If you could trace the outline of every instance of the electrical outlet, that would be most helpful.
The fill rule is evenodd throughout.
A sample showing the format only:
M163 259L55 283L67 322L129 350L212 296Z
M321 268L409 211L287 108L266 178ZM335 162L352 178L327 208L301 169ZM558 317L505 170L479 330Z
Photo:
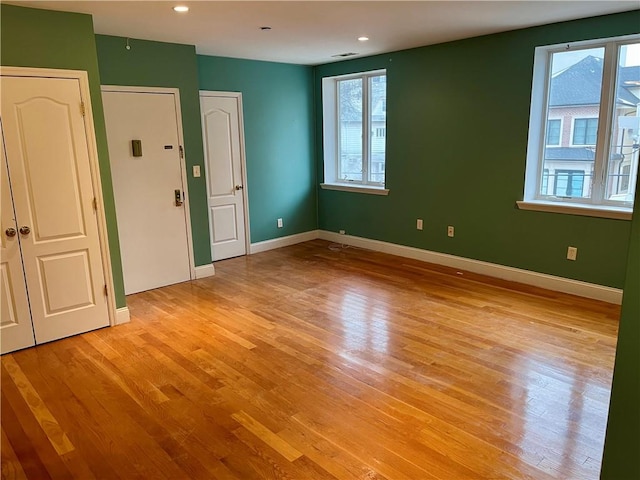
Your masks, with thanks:
M421 219L417 219L416 226L417 230L423 230L423 220Z
M201 172L200 165L194 165L193 168L193 177L195 177L196 178L201 176Z
M447 231L448 238L449 237L454 237L455 232L454 231L454 226L448 226Z
M345 235L346 233L346 231L341 229L340 231L339 229L339 234L341 235Z
M577 260L577 247L575 247L569 246L567 252L567 259L570 260L574 261Z
M283 220L282 218L278 218L277 221L277 227L279 228L283 228Z

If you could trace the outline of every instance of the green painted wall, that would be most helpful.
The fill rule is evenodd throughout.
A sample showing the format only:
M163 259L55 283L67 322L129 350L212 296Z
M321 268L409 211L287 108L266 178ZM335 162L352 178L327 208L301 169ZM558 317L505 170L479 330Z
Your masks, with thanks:
M199 87L203 90L242 92L248 185L251 243L317 229L317 189L313 129L313 69L309 67L285 64L206 56L198 55ZM284 218L284 228L277 229L277 218Z
M103 192L117 306L122 307L126 306L117 228L102 102L100 91L100 82L92 19L89 15L18 7L2 4L0 8L0 58L3 66L15 66L83 70L88 73Z
M205 177L194 178L191 174L193 165L200 165L204 173L204 160L202 144L196 55L194 46L132 39L128 42L132 49L126 50L126 38L112 36L96 35L96 41L101 81L103 85L166 87L179 89L188 184L189 202L195 265L199 266L211 263L211 255L210 251Z
M605 480L640 479L640 394L640 215L637 208L632 222L627 271L619 330L611 398L601 478ZM640 188L636 188L635 204L640 206Z
M524 179L534 48L543 45L640 32L640 11L543 26L319 66L315 74L318 177L323 178L322 152L321 77L386 67L388 78L387 127L387 187L391 190L388 197L323 190L319 192L319 228L332 231L343 229L349 234L620 288L624 285L630 222L604 219L518 210L514 202L522 199ZM579 248L578 261L566 261L566 251L569 244ZM455 225L456 238L447 238L446 225ZM416 218L424 218L424 231L416 231Z

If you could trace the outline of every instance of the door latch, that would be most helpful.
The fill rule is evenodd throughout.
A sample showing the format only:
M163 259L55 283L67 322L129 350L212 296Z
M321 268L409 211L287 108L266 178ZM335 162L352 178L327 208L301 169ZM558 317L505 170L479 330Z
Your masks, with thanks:
M174 189L175 201L175 206L178 207L182 206L183 202L182 195L182 193L180 189L176 189L175 191Z

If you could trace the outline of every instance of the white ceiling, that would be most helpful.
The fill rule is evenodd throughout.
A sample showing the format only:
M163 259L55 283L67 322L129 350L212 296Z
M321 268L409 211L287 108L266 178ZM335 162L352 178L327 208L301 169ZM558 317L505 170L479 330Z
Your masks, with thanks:
M313 65L336 61L333 55L350 52L364 56L555 22L638 9L640 1L591 0L555 1L366 1L197 1L192 0L160 1L2 1L6 3L39 8L93 14L95 33L194 45L199 54ZM179 4L190 6L190 11L185 14L174 13L172 7ZM356 39L365 34L371 40L361 43ZM261 31L260 26L271 26L271 31Z

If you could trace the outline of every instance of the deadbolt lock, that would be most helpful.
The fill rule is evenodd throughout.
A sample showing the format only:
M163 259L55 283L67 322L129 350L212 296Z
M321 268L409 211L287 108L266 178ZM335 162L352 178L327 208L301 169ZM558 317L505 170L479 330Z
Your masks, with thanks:
M175 189L174 192L175 202L175 206L178 207L182 206L183 202L182 197L182 193L180 189Z

